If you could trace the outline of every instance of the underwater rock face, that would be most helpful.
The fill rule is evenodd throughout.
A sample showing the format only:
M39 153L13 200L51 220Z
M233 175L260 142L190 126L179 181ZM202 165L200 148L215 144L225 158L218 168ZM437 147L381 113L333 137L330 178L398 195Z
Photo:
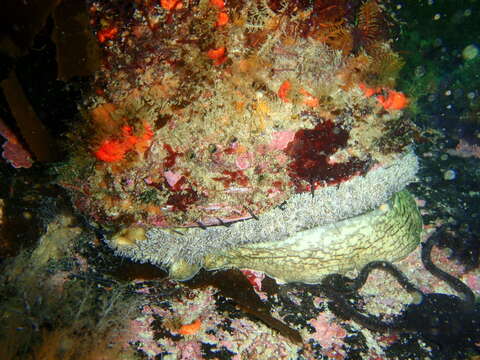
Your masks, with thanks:
M303 238L294 234L357 216L378 207L414 180L418 165L414 154L408 149L410 124L400 111L409 101L404 95L392 89L402 61L391 49L387 40L381 6L373 0L354 5L348 1L336 2L333 7L321 6L322 2L230 1L217 0L181 1L138 1L123 7L114 1L89 1L92 25L104 50L103 66L93 82L94 94L85 100L83 107L86 124L76 131L77 145L61 182L71 193L75 206L95 223L116 231L108 243L120 253L141 261L170 266L173 277L188 278L208 259L227 249L249 243L277 242ZM419 221L415 220L408 237L408 252L418 244ZM407 210L417 218L416 206L408 206ZM400 257L395 253L380 260L392 260ZM345 266L337 265L334 271L345 271ZM233 260L221 266L235 265Z

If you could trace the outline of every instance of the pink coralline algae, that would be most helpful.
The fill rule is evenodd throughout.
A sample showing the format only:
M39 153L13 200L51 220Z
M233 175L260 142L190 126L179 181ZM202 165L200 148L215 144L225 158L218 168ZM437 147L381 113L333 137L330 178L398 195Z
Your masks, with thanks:
M152 316L144 316L139 318L132 320L129 327L128 332L133 339L126 339L125 338L126 342L125 346L128 347L128 342L131 341L137 337L141 342L141 348L143 352L149 356L154 356L157 354L162 352L163 350L162 346L159 346L153 338L153 332L150 327L153 321L154 320ZM128 334L126 337L128 338ZM135 336L132 335L135 334Z
M263 291L262 290L262 282L265 277L265 273L248 269L243 269L245 270L241 270L244 275L252 286L254 290L260 298L262 300L266 300L267 298L267 294Z
M314 327L315 331L311 336L311 338L318 342L326 352L332 353L332 349L335 353L342 354L343 352L340 345L343 343L343 338L345 338L347 334L346 330L337 323L328 318L328 317L325 313L321 313L317 318L310 320L310 324Z
M463 281L476 293L479 294L480 292L480 279L477 274L472 273L468 273L463 275L462 280Z
M250 152L239 154L235 162L236 165L239 170L245 170L252 166L251 165L254 159L254 153Z
M177 346L179 347L180 353L178 359L185 360L199 360L203 359L201 350L201 346L199 342L197 341L186 341L184 342L179 342Z
M30 154L19 141L15 134L10 130L4 122L0 118L0 134L6 141L2 146L3 151L1 156L6 160L15 168L30 168L33 162Z
M264 273L252 270L244 269L246 270L242 270L242 272L253 287L257 292L261 291L262 285L262 281L265 277Z

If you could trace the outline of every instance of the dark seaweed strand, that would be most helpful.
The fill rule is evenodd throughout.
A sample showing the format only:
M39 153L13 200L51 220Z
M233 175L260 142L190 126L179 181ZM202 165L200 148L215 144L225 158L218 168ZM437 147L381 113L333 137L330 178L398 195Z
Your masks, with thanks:
M394 324L388 323L381 320L377 317L372 315L365 315L360 312L350 303L348 299L344 297L341 293L334 290L329 285L325 286L322 281L322 287L325 293L329 298L335 302L335 304L340 306L342 312L349 318L358 323L364 327L374 331L383 332L396 329L398 328Z
M435 236L430 236L428 240L422 245L421 257L424 267L435 276L440 279L444 281L448 284L455 290L460 293L464 295L464 300L466 304L471 308L473 308L475 304L475 296L471 289L460 280L442 270L435 265L433 263L431 259L431 251L435 243Z
M410 293L415 293L423 295L423 292L413 285L403 273L390 263L385 261L373 261L364 266L357 277L354 279L343 277L343 281L350 284L343 284L343 290L341 286L334 286L333 282L338 280L338 274L329 275L322 281L321 285L328 297L335 301L347 315L360 324L368 329L376 331L399 330L406 330L405 325L401 321L397 323L391 322L386 322L381 320L375 316L362 314L343 296L347 294L352 294L358 291L365 283L371 271L378 269L385 271L394 276L401 286Z
M399 318L395 321L387 322L381 320L375 316L362 314L352 305L346 297L346 295L353 295L360 290L365 283L371 271L375 269L379 269L385 271L394 276L401 286L410 293L416 293L422 295L423 300L431 294L426 295L414 285L409 280L402 272L389 262L383 261L373 261L364 266L357 277L353 279L337 274L332 274L325 277L321 282L321 286L325 294L337 304L344 313L352 319L370 330L379 331L397 330L404 331L416 331L417 329L407 322L405 318ZM431 236L423 245L421 253L422 262L426 269L432 273L432 274L448 284L458 292L464 295L464 302L467 307L464 311L472 310L475 305L475 297L471 289L460 280L438 268L431 260L431 252L435 242L435 237Z
M358 291L365 283L371 271L378 269L385 271L394 276L399 283L407 292L412 293L417 293L423 294L421 290L420 290L414 285L409 280L398 268L391 263L384 261L372 261L363 267L356 279L354 280L354 284L351 291Z

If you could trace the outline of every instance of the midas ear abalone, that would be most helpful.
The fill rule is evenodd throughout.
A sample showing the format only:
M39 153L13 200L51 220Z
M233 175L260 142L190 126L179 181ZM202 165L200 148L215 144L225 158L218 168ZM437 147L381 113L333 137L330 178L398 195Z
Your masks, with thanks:
M391 47L382 6L375 0L340 4L325 12L316 1L214 1L207 0L179 1L167 9L161 1L136 1L120 9L117 1L92 2L89 18L103 50L102 66L92 82L93 93L82 101L83 123L68 137L73 141L71 161L64 168L60 181L70 192L74 205L95 224L117 233L105 240L120 255L168 268L173 278L187 279L200 268L247 267L262 270L283 281L316 282L323 274L356 268L371 260L396 260L417 245L421 222L413 202L402 190L414 180L419 166L410 146L414 127L403 111L409 102L407 96L395 89L395 80L403 62ZM359 24L374 24L358 29Z

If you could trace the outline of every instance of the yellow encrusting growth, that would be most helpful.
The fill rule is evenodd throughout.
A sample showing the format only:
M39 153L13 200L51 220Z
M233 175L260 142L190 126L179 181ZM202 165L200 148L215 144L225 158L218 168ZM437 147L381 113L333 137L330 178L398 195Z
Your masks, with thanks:
M145 240L145 228L132 226L127 228L123 229L112 237L112 242L116 247L128 246L132 245L139 241Z

